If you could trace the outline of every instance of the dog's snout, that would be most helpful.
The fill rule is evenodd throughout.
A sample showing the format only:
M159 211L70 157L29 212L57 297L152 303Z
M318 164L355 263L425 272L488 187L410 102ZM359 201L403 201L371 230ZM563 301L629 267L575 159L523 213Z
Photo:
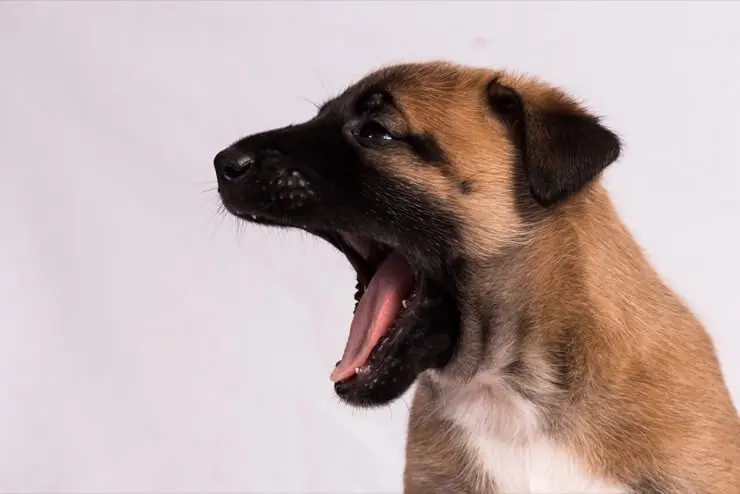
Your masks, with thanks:
M237 181L245 175L255 164L256 158L253 153L241 151L233 147L230 147L218 153L214 159L214 164L218 176L224 180L231 182Z

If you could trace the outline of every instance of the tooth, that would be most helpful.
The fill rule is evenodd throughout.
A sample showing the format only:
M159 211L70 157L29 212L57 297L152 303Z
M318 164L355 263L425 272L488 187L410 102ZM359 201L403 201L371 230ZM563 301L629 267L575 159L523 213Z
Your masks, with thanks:
M358 374L360 373L361 369L359 368L355 368L355 373Z
M402 306L404 309L408 307L408 300L402 300Z
M257 216L253 214L251 215L250 216L252 220L256 220L257 218Z

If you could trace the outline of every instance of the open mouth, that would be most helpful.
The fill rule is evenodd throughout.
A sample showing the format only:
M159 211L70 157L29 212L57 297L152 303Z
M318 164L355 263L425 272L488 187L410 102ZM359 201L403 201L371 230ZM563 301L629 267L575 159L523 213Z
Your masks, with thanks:
M364 235L346 232L311 228L260 216L234 211L234 214L252 223L281 227L296 227L327 241L344 254L356 272L357 278L354 312L343 354L330 376L339 397L349 404L362 407L382 406L401 396L425 369L444 367L453 356L459 335L460 316L454 292L449 282L430 275L400 250Z
M341 233L319 234L333 244L345 254L357 273L354 314L350 327L348 339L341 359L330 376L333 382L346 381L371 370L370 357L374 357L373 362L380 360L384 344L392 339L396 333L402 330L407 319L413 318L423 280L421 274L415 271L411 264L402 253L377 241L351 234Z

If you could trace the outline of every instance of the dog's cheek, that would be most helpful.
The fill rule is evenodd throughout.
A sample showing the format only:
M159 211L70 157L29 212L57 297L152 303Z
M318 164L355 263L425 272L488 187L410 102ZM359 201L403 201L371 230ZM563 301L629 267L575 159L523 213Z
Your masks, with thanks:
M458 221L453 212L438 196L430 192L428 184L418 180L409 180L407 176L402 176L377 167L369 167L362 171L362 189L357 198L364 228L379 240L394 245L402 246L418 261L429 261L437 263L440 259L445 258L458 237L457 225Z

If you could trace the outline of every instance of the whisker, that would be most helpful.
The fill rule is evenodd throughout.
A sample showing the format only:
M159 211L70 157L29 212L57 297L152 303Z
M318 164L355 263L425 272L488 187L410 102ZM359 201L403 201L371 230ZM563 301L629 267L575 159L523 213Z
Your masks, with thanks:
M320 105L313 101L307 98L301 98L301 100L310 104L317 110L319 110L320 106Z
M318 80L322 87L322 90L324 94L328 96L329 95L335 93L335 91L331 88L329 86L327 82L327 79L320 74L318 70L314 69L314 75Z
M225 208L223 204L224 203L220 203L209 218L209 222L214 220L217 216L225 213Z
M208 221L213 221L216 217L220 217L220 219L215 225L211 234L210 238L211 242L215 236L218 229L223 222L225 217L227 216L225 206L222 204L220 204L214 213Z
M245 228L245 226L244 221L239 220L238 218L234 217L234 218L236 225L236 240L237 244L240 244L241 240L242 240Z

